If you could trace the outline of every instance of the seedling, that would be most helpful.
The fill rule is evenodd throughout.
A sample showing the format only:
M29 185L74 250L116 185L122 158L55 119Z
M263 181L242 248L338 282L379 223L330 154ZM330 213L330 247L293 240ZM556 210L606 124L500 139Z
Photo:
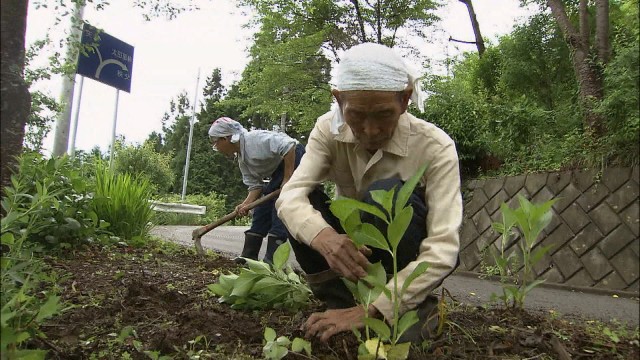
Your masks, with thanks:
M373 264L367 269L368 275L356 283L343 279L346 285L354 295L355 299L365 310L365 334L364 341L360 332L353 330L361 343L359 350L359 359L374 359L378 358L395 359L407 359L410 343L399 344L398 341L402 334L418 321L417 310L409 311L400 316L400 302L410 284L430 267L426 262L419 262L400 288L397 278L398 271L397 254L399 244L413 218L413 208L406 205L412 193L426 169L425 165L405 183L396 194L395 188L389 191L383 190L372 191L371 196L380 207L348 198L340 198L332 202L330 209L340 221L347 234L357 247L368 246L389 252L393 260L392 285L390 290L386 285L386 273L381 263ZM390 329L387 322L366 316L368 307L382 292L392 301L394 311ZM361 211L371 214L387 223L387 232L386 236L375 226L361 221ZM376 333L377 338L371 338L370 329Z
M297 310L308 305L310 300L311 290L287 263L291 249L289 243L284 243L274 252L273 267L263 262L246 259L248 268L243 268L239 274L220 275L218 283L208 285L209 291L215 295L220 297L219 301L232 304L231 307L235 309L266 309L277 308Z
M545 281L533 279L533 268L551 248L551 246L539 246L533 249L542 230L550 223L552 216L551 207L558 199L553 199L542 204L538 205L533 204L521 195L517 195L521 207L514 210L510 209L504 202L501 206L502 222L493 223L492 227L501 234L500 253L493 252L494 259L500 271L503 293L500 297L492 293L492 298L502 299L504 306L522 309L524 305L524 299L531 290ZM522 253L521 261L524 267L521 276L512 274L516 273L514 264L518 260L514 252L506 254L507 245L516 234L512 229L517 226L522 239L517 243Z
M263 354L266 359L275 360L279 360L283 358L291 351L296 353L300 353L303 351L309 356L311 356L311 344L305 340L297 337L292 340L285 336L277 337L275 330L269 327L266 327L264 333L265 344L263 348Z

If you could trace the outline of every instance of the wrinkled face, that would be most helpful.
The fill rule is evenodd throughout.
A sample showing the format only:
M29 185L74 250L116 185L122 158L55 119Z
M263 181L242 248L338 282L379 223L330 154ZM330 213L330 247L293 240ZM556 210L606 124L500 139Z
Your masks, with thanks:
M372 152L384 147L392 137L397 126L400 115L406 111L412 90L409 89L397 92L389 91L341 91L334 90L333 94L341 108L344 120L351 129L354 135L362 146L369 151Z

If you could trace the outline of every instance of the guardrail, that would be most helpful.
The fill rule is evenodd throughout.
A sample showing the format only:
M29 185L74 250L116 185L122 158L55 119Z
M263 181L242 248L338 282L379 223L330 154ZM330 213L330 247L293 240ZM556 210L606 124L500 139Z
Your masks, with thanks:
M186 213L202 215L206 213L206 206L202 206L189 204L177 203L166 203L154 201L150 201L152 210L163 212Z

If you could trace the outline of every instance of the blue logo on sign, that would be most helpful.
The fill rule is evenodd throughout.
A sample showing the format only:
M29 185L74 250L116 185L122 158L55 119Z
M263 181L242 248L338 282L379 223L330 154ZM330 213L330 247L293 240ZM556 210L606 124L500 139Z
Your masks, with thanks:
M86 55L81 53L78 58L77 73L124 91L130 92L131 83L134 47L92 26L84 23L81 42L84 46L88 46L93 50L88 50Z

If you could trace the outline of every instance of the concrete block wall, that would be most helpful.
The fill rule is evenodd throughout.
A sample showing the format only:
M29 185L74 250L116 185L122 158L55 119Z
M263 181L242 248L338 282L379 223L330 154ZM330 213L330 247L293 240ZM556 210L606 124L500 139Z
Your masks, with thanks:
M473 180L466 184L465 195L464 217L461 233L460 270L482 272L482 266L492 265L489 247L499 248L500 242L499 234L492 229L491 223L501 221L500 205L505 202L512 208L518 206L517 194L521 194L534 203L540 203L555 198L559 199L553 206L553 219L538 239L536 245L552 245L551 251L533 268L537 278L546 279L547 283L625 291L640 293L640 238L639 199L640 189L639 170L637 166L632 168L609 168L599 172L595 170L579 170L559 172L530 174L510 177ZM507 251L520 251L512 242Z

